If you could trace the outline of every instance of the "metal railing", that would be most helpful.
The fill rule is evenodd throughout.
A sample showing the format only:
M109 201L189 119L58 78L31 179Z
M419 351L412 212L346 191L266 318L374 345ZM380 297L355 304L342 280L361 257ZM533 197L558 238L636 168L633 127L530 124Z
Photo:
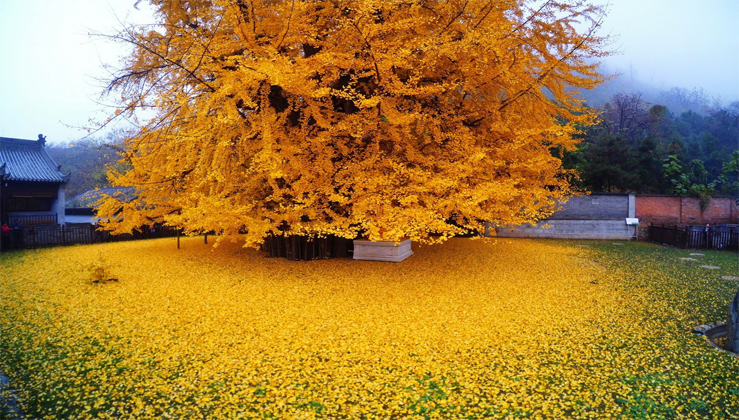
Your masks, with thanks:
M730 250L735 251L739 250L739 227L733 226L722 226L706 228L702 226L687 226L683 227L675 226L663 226L650 225L648 229L649 242L665 244L679 248L709 249L722 250Z
M55 212L54 214L38 215L13 215L9 217L10 221L13 223L18 222L25 226L40 225L58 225L58 216Z
M97 230L94 225L84 226L66 226L62 225L42 226L31 225L23 228L11 230L8 235L2 236L2 242L0 247L2 251L72 245L111 242L169 237L176 237L181 230L168 226L158 226L151 228L146 228L131 234L125 234L113 235L106 231Z

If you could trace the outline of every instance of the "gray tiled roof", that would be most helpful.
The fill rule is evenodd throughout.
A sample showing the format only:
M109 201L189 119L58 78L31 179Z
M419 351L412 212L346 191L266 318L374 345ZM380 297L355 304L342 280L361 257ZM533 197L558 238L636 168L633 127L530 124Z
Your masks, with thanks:
M20 181L55 182L66 182L68 177L62 174L58 166L52 159L47 152L42 141L25 140L12 138L0 137L0 172L4 172L3 178L7 180Z

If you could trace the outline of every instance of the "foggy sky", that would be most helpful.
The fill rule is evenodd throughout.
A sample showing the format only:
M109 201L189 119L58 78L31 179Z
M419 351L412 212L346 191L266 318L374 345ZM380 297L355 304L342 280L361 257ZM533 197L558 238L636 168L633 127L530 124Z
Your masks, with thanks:
M110 78L110 72L103 68L104 62L115 66L128 51L122 46L93 37L89 33L114 33L123 26L119 19L142 23L151 21L150 14L133 9L134 0L0 0L0 95L0 136L33 139L40 133L46 135L49 142L62 142L78 140L89 133L79 127L92 126L90 119L102 120L114 110L99 101L104 84L103 80ZM95 135L102 136L106 130Z
M739 100L739 0L611 0L608 16L603 26L603 34L615 34L619 37L610 47L622 53L608 58L605 65L622 73L622 77L633 77L663 90L678 87L690 89L703 88L709 95L720 98L725 102Z
M74 141L88 134L76 127L87 126L90 118L102 119L111 110L97 103L103 84L98 79L108 79L110 74L103 69L103 63L115 65L126 49L88 37L89 32L114 33L121 25L118 18L142 23L151 20L145 10L137 11L133 9L134 0L107 1L103 0L0 0L0 136L33 139L40 133L45 134L50 142ZM619 36L610 48L621 52L605 60L607 68L665 90L675 86L690 89L697 87L726 102L739 98L739 0L612 0L602 33Z

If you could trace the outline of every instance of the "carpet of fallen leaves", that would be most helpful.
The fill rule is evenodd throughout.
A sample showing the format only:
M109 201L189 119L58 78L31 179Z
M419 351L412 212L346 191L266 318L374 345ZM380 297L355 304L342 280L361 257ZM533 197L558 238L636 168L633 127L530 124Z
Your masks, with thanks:
M679 260L690 252L640 243L580 242L454 239L442 245L416 247L414 256L400 264L337 259L302 263L264 257L261 253L224 240L218 247L203 244L203 238L188 238L178 251L173 238L9 253L0 258L0 368L15 386L23 411L36 419L229 419L252 418L300 419L549 418L720 418L739 419L739 359L712 348L690 332L694 325L725 320L726 307L739 284L720 277L739 273L737 254L707 252L695 262ZM89 266L102 261L116 281L92 283ZM717 271L699 267L704 264L721 266Z

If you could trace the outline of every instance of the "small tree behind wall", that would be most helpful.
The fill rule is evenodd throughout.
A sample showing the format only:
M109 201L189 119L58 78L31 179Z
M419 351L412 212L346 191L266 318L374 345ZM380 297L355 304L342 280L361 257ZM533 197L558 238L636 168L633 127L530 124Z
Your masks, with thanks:
M550 149L573 149L577 127L589 124L595 116L576 99L578 89L592 88L602 81L593 59L603 56L603 39L595 34L604 10L581 1L379 0L276 1L272 0L152 0L158 22L154 26L131 27L114 37L135 47L109 88L121 96L120 115L130 115L139 108L154 109L158 113L126 142L124 157L131 170L112 173L113 184L138 188L138 199L124 204L110 200L100 207L100 216L111 218L107 228L119 232L160 221L192 231L245 232L247 245L258 245L268 234L335 235L350 238L362 233L372 240L397 240L406 237L426 243L467 231L484 232L484 223L517 224L539 220L554 211L556 203L571 194L569 175Z

